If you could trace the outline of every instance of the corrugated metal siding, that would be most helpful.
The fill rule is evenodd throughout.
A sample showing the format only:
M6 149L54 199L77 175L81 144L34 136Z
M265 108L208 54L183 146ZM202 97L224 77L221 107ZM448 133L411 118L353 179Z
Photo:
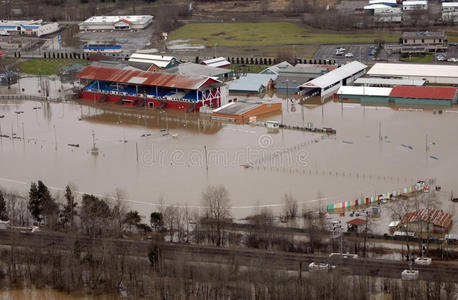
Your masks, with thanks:
M120 69L92 66L88 66L80 72L76 77L83 79L109 81L123 83L129 83L131 79L135 77L140 78L145 78L143 85L167 87L183 89L188 89L195 90L205 85L216 84L220 82L210 78L193 77L171 74L155 73L133 70Z

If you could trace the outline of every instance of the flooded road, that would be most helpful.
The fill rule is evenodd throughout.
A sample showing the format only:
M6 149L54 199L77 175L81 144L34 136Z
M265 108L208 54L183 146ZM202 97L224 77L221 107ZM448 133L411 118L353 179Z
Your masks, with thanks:
M196 114L148 111L143 115L134 115L143 109L121 110L114 106L105 105L98 108L71 102L59 103L14 100L0 102L1 128L0 151L0 186L26 193L30 182L40 179L60 193L68 183L74 183L80 192L108 195L117 188L126 191L130 207L146 215L156 208L160 198L164 198L166 204L186 205L200 208L202 190L209 184L223 184L229 191L235 217L243 217L253 212L256 207L268 206L278 211L283 203L283 193L291 193L303 205L314 207L388 192L411 185L420 179L435 178L444 191L458 190L458 182L454 176L458 167L456 156L458 119L456 108L445 108L442 114L420 108L364 107L358 104L327 102L323 107L315 104L293 105L284 103L283 118L280 114L268 117L289 124L301 125L311 121L317 127L331 127L337 129L336 137L283 129L275 134L266 132L266 128L217 122ZM91 154L94 134L98 155ZM254 166L246 169L240 165Z

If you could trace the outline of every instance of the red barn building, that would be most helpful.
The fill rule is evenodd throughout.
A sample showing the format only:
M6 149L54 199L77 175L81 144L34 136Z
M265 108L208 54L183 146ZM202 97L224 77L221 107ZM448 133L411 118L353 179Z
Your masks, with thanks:
M221 90L222 82L208 77L186 76L172 74L147 72L138 70L117 68L91 65L83 69L77 76L81 80L85 80L87 84L80 94L80 98L103 102L114 102L131 106L146 106L151 108L155 107L179 109L191 111L198 111L200 107L205 105L214 108L221 106Z

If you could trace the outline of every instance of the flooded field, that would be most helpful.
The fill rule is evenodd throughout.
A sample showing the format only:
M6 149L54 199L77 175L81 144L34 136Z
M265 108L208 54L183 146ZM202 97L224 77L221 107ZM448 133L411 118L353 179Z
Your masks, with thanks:
M40 179L59 192L69 183L75 184L80 192L108 195L118 188L126 192L130 207L146 215L155 209L162 196L167 204L186 205L200 208L202 191L208 184L223 184L230 191L234 217L243 217L251 213L258 207L268 206L278 211L283 203L283 193L291 193L303 205L315 207L391 191L414 184L418 179L435 178L444 191L458 191L458 182L454 177L458 164L456 159L458 116L456 108L445 108L441 114L420 108L364 107L358 104L328 102L322 106L314 99L303 105L284 102L284 112L267 118L301 126L311 121L317 127L331 127L337 129L337 136L330 136L283 129L276 133L268 133L265 127L213 122L208 117L171 111L167 113L140 109L126 110L106 104L98 107L74 102L61 103L28 101L0 101L0 124L1 128L0 151L0 186L26 193L30 182ZM91 154L94 133L95 146L99 149L98 155ZM253 166L246 169L242 165Z

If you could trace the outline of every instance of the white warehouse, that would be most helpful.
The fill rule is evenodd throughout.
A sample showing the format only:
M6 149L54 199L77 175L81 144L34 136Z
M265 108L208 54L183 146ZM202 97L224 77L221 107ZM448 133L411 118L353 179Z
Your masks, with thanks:
M427 0L410 0L406 1L403 1L402 5L402 9L403 11L422 10L427 10L428 8L428 4Z
M396 63L376 63L366 74L371 77L398 79L419 80L424 80L430 83L437 84L449 84L458 85L458 67L453 65L424 64Z
M0 31L5 32L9 34L17 34L26 35L39 36L38 37L54 33L60 30L59 23L44 23L43 20L0 20Z
M139 29L143 29L149 26L153 21L154 17L151 15L132 15L128 16L94 16L90 18L79 24L79 28L83 31L90 30L122 30Z

